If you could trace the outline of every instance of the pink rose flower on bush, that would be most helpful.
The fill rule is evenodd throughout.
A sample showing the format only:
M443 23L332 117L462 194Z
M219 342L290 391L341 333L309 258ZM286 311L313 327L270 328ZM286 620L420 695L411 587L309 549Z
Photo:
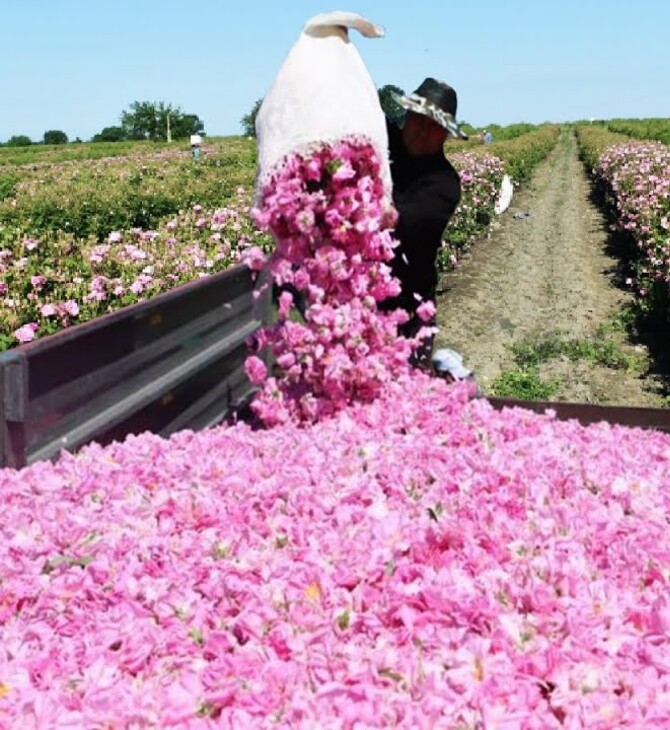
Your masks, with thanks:
M73 300L67 300L62 306L63 311L69 316L74 317L79 314L79 306L77 302Z
M56 306L52 303L48 303L40 306L40 312L43 317L47 317L54 316L58 314L58 310Z
M15 330L13 334L20 343L25 343L30 342L35 339L36 334L39 328L38 323L28 323Z

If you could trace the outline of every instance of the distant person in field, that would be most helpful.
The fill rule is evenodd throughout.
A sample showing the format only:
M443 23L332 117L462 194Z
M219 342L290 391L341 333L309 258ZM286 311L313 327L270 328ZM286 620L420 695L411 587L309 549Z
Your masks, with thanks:
M491 143L493 139L493 135L492 134L489 130L485 130L483 136L483 142L486 144Z
M401 291L398 296L383 302L381 308L387 310L400 307L409 313L410 320L399 328L400 335L411 338L417 335L422 326L435 326L435 318L425 323L417 314L417 307L424 301L435 303L438 277L436 261L445 228L453 215L460 201L461 187L459 175L444 155L444 144L448 136L467 140L467 136L456 123L457 97L455 90L447 84L433 78L426 78L414 93L404 96L395 96L397 103L407 111L402 128L387 120L394 205L399 215L394 234L400 243L391 262L392 274L400 280ZM414 358L414 364L422 367L430 364L434 336L424 339Z
M191 135L190 141L191 145L192 155L194 160L198 160L200 157L202 140L201 136L196 134L197 135Z

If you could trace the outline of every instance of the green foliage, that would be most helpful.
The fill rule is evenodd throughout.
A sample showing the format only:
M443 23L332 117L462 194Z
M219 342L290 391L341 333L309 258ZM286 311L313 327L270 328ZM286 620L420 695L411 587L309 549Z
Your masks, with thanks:
M613 119L606 122L606 126L609 131L642 140L652 140L661 142L665 144L670 144L670 118L649 118L647 119Z
M6 144L7 147L23 147L28 146L32 144L32 140L26 135L15 135L8 140Z
M255 124L258 113L262 104L263 99L257 99L249 113L243 116L240 122L243 134L248 137L256 138L256 131Z
M12 196L20 179L15 173L10 172L0 174L0 202Z
M626 142L629 138L623 134L615 133L600 125L587 125L578 125L575 129L581 158L589 171L594 170L602 153L609 147L621 143Z
M204 135L204 124L197 115L191 114L178 114L173 118L171 115L171 134L174 139L186 138L196 134Z
M492 394L496 396L531 401L546 401L551 399L559 389L559 383L555 381L545 381L539 375L536 369L523 369L503 372L492 384Z
M405 92L399 87L391 84L388 84L381 87L377 90L380 104L383 111L387 118L395 124L400 125L404 119L405 115L405 110L395 101L394 94L402 96Z
M70 174L71 170L44 165L36 169L22 168L7 177L3 186L6 193L4 202L0 198L0 226L26 226L33 237L58 232L70 234L78 239L85 239L91 236L102 242L112 230L125 230L136 227L153 228L162 220L196 203L207 208L216 208L235 198L237 187L253 187L256 170L256 147L253 141L243 138L226 138L223 142L209 145L199 164L194 165L187 146L166 145L163 152L154 150L152 143L116 143L79 145L71 151L85 159L88 151L91 162ZM110 152L117 155L117 161L96 164L93 158L110 156ZM128 157L118 156L115 147L131 153ZM43 157L48 152L42 147Z
M161 102L160 104L146 101L142 102L134 101L127 110L121 113L121 123L126 139L135 140L152 140L167 139L167 113L172 109Z
M501 397L510 397L525 400L548 400L555 395L560 387L560 382L553 380L547 381L540 376L539 369L542 364L552 359L565 357L574 362L585 361L608 368L630 370L640 366L638 359L625 353L615 341L607 337L607 333L622 325L613 322L611 326L600 328L593 338L571 338L560 332L555 332L537 340L528 340L515 343L511 347L517 368L503 373L492 385L492 394Z
M495 125L490 125L487 129L493 134L494 139L505 140L515 139L516 138L529 133L537 131L539 127L536 125L525 123L517 123L502 127Z
M123 127L119 126L109 126L111 127L106 127L92 138L92 142L118 142L126 139Z
M68 140L68 136L65 132L58 130L49 130L44 133L43 141L45 145L54 145L67 144Z
M502 159L505 164L505 171L515 183L522 183L527 182L538 165L549 153L556 146L562 129L556 125L547 124L522 134L513 136L508 139L496 137L495 132L493 142L479 148Z
M187 137L191 134L202 133L204 126L202 121L195 114L184 114L179 107L174 107L163 102L135 101L121 115L121 125L125 139L136 140L167 141L169 128L171 137L175 139Z
M601 330L594 338L587 339L567 338L562 332L555 332L537 341L526 341L515 343L512 347L516 363L522 368L527 369L536 368L542 363L550 359L564 356L573 361L586 361L614 369L630 369L634 363L634 359L624 353L616 343L605 336L605 331Z
M493 135L493 140L498 141L511 140L539 129L541 125L536 125L525 123L517 123L505 126L495 124L491 124L481 128L474 127L464 122L462 126L465 132L470 136L479 139L484 130L488 130Z
M621 307L609 321L599 326L597 332L597 336L604 337L612 333L622 333L629 336L634 336L637 334L636 329L638 313L636 308L633 302L628 302Z
M47 146L40 144L33 144L26 147L0 148L0 167L7 167L37 164L49 164L82 160L94 160L112 157L120 158L129 155L145 155L159 153L164 150L184 148L183 142L170 144L158 142L154 143L146 141L122 141L118 142L82 143L55 146Z

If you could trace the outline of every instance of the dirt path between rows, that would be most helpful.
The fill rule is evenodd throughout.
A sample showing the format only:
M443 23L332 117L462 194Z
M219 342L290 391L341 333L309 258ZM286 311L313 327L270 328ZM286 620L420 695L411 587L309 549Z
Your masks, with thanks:
M489 235L472 246L454 271L442 275L438 289L438 334L435 347L450 347L462 353L466 365L473 369L483 394L492 396L496 379L504 372L518 369L511 346L516 343L541 341L556 332L572 340L593 341L600 327L611 326L633 295L618 284L618 263L603 214L591 200L591 184L578 157L575 134L566 131L551 154L537 169L530 183L517 191L508 210L497 218ZM622 327L614 330L617 348L636 363L627 368L604 366L582 358L573 361L564 355L551 358L539 366L539 377L560 380L561 386L552 400L619 405L662 406L667 375L654 370L646 345L631 342ZM519 213L529 213L527 218L514 217Z

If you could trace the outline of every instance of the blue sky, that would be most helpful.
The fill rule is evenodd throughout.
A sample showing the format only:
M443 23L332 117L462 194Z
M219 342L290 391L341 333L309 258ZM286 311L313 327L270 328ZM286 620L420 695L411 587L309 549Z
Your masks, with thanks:
M459 119L475 125L554 122L591 118L670 116L670 2L666 0L566 0L554 3L527 0L446 2L442 0L358 0L330 5L312 0L203 0L191 3L169 0L0 0L0 142L22 133L39 142L46 130L57 129L87 141L104 127L118 124L120 115L133 101L163 101L202 118L209 135L240 134L240 119L269 88L285 56L309 16L334 9L355 11L386 28L385 38L372 40L352 35L376 85L395 84L409 93L429 74L454 85L459 95Z

